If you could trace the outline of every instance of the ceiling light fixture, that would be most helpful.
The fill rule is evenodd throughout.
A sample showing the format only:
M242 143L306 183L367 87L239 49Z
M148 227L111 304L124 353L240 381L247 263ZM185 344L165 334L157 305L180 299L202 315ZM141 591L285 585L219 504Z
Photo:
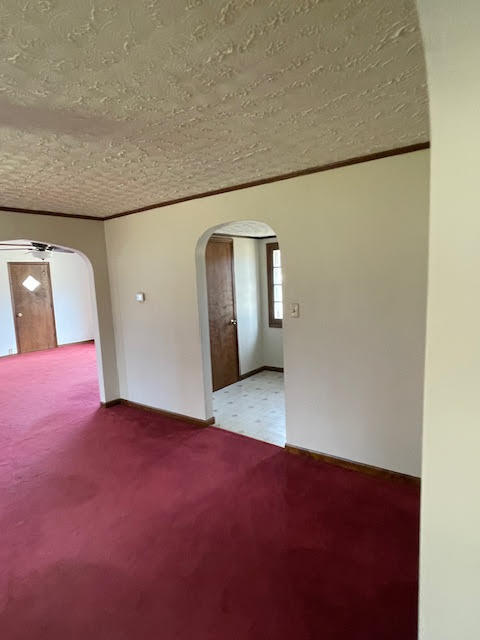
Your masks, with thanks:
M29 250L28 255L41 260L43 261L49 258L50 257L50 253L48 251L39 249L34 249L30 251Z

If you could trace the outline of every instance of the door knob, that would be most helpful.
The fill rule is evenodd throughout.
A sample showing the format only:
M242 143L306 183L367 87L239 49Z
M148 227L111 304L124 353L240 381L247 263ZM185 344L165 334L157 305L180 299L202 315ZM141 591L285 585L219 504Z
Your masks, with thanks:
M230 323L235 326L237 325L237 320L235 319L231 319Z
M15 315L20 318L23 317L23 313L19 312Z

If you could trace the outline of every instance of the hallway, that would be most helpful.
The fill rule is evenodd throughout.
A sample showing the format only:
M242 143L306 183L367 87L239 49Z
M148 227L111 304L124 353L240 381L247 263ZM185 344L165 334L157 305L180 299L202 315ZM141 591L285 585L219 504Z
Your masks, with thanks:
M85 344L0 359L0 468L2 544L0 550L0 637L6 640L122 640L142 639L187 640L263 639L412 640L416 637L419 493L416 487L392 480L372 477L289 454L274 446L214 428L201 429L130 407L99 408L94 345Z

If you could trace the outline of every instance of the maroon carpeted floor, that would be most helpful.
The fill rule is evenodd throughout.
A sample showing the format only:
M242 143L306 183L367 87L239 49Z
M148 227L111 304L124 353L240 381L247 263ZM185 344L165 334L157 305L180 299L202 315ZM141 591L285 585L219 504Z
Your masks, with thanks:
M152 640L412 640L416 637L418 490L399 482L377 479L285 453L282 449L214 428L200 429L127 407L99 408L94 351L90 344L0 359L0 476L1 490L0 541L0 637L4 640Z

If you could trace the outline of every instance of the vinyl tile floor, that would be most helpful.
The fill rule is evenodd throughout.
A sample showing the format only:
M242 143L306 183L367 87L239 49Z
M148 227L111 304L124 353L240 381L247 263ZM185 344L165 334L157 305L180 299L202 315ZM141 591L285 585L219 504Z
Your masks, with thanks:
M215 426L234 432L283 447L285 442L284 375L279 372L263 371L250 377L219 390L213 393L213 411L215 419Z

